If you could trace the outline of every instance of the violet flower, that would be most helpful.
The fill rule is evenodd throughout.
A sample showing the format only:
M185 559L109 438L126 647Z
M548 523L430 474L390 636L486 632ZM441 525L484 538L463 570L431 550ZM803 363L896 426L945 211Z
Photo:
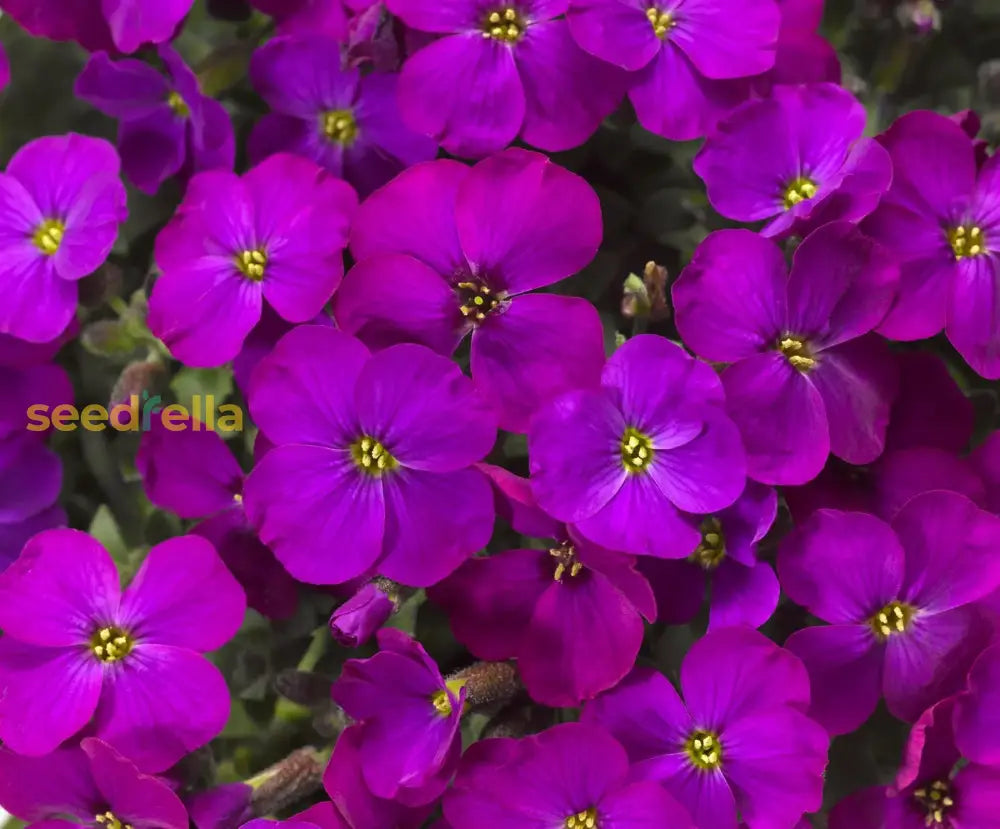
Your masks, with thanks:
M343 647L355 648L368 641L397 610L396 602L383 590L377 579L363 585L351 596L334 610L329 621L331 635Z
M250 0L252 6L276 19L278 34L319 34L343 42L347 36L349 20L343 0Z
M229 713L229 693L221 673L201 653L219 648L234 635L244 618L245 596L208 542L193 535L171 539L153 547L127 590L122 593L115 564L99 542L77 530L53 529L34 535L15 562L0 577L0 624L5 634L0 640L0 738L13 751L35 757L50 752L93 720L92 733L134 761L141 770L151 772L166 770L185 754L209 741L223 729Z
M782 17L776 47L774 67L766 73L754 79L754 91L762 97L768 97L775 84L841 83L841 73L840 59L835 48L817 32L821 25L825 0L777 0Z

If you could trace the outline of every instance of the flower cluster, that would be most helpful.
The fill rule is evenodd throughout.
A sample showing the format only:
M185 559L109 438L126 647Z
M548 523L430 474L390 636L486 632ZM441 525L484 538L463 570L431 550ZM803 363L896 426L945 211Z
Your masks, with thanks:
M3 10L34 37L74 41L90 53L73 85L78 99L117 123L117 144L77 132L37 137L17 149L0 175L0 657L0 807L32 825L229 829L387 829L612 829L803 829L815 813L832 829L985 829L1000 826L1000 446L994 391L979 387L1000 377L1000 156L979 140L975 115L912 111L880 126L841 76L838 54L818 33L823 0L219 0L206 7L235 41L207 58L193 33L207 11L191 0L0 0ZM692 181L707 229L674 249L675 273L655 263L608 181L629 128L660 153L697 138L668 173ZM94 395L147 400L141 435L49 435L26 428L25 413ZM248 432L224 437L189 411L181 430L153 403L210 394L246 407ZM902 764L843 787L836 765L855 766L877 729L896 736ZM624 268L622 249L650 263L616 297L601 272Z

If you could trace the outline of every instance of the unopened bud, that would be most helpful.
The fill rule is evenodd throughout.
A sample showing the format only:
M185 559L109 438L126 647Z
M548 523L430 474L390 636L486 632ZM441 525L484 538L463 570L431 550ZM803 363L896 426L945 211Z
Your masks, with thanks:
M509 701L521 691L523 687L520 676L514 662L478 662L447 677L447 682L463 682L466 693L466 704L471 708L476 708L492 706Z
M298 802L312 796L321 787L323 774L328 757L311 747L306 747L293 752L285 758L246 782L253 790L252 801L253 812L259 816L268 815L281 811Z
M647 318L653 321L663 320L669 316L669 308L666 295L666 286L668 275L667 269L651 261L646 264L642 276L633 273L628 275L623 285L622 314L627 318Z
M908 30L920 35L924 35L941 30L942 24L941 13L933 0L905 0L897 6L897 16L902 26Z
M378 577L364 585L349 599L333 611L329 623L331 635L340 644L346 647L355 648L369 640L399 608L412 591L388 579Z

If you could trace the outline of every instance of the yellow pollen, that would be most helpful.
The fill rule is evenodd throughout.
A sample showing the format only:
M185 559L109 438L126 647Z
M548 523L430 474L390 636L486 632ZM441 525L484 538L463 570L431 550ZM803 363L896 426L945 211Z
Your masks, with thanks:
M938 780L925 787L914 790L913 796L917 803L926 810L925 825L929 827L940 826L944 825L945 817L956 804L950 793L950 786L947 780Z
M562 582L564 576L567 572L571 578L578 576L584 568L582 563L577 560L574 546L570 542L565 542L558 547L550 549L549 554L556 560L557 564L554 572L553 579L558 582Z
M132 829L131 824L123 823L109 810L102 814L95 815L95 822L105 827L105 829Z
M803 373L807 372L815 367L817 360L808 344L803 338L789 334L784 336L778 341L777 348L794 368Z
M246 250L240 253L236 258L236 263L237 267L244 276L250 280L255 282L259 282L263 280L268 259L266 251L262 248L258 248L250 250Z
M352 111L347 109L327 111L321 114L321 128L326 137L333 142L346 146L352 145L358 134L358 126Z
M187 118L190 114L190 109L182 96L176 91L171 91L167 98L167 102L174 114L181 118Z
M684 749L688 756L692 765L699 770L706 771L714 770L721 766L722 760L722 747L717 734L706 730L698 729L692 733L684 743Z
M701 524L700 529L703 539L689 559L706 570L715 569L722 561L726 554L724 537L719 520L715 516L706 518Z
M657 37L661 39L665 39L667 35L676 25L676 21L670 12L661 10L654 6L646 9L646 15Z
M798 176L789 183L782 194L783 207L787 210L802 202L814 198L817 193L818 188L815 182L809 178L804 176Z
M969 226L961 225L947 230L947 238L957 260L988 254L986 242L982 228L978 226Z
M449 680L445 682L447 691L443 689L436 692L431 698L431 702L436 712L443 717L448 717L453 713L453 708L449 694L449 690L452 697L458 697L467 680L462 679L460 680Z
M877 638L883 641L887 640L890 636L905 632L916 611L913 606L899 601L892 601L885 606L868 620L870 626Z
M456 290L460 304L459 309L463 316L474 324L482 321L499 306L503 297L492 292L490 288L484 283L479 281L465 281L457 283Z
M371 475L378 477L398 467L398 462L381 442L369 436L363 436L353 443L350 447L352 458L361 470Z
M496 40L502 43L511 44L517 43L524 35L527 25L525 19L513 6L505 5L488 12L481 29L483 38Z
M108 664L118 662L127 657L132 650L135 643L132 636L119 627L113 625L100 628L91 637L89 645L92 654L101 662Z
M57 252L62 242L65 231L65 224L59 219L45 219L38 227L32 236L32 240L35 246L45 254L51 256Z
M591 807L566 818L564 822L564 829L600 829L597 811L595 807Z
M621 441L621 455L624 468L631 473L638 473L646 471L653 459L655 452L650 438L633 427L627 427Z

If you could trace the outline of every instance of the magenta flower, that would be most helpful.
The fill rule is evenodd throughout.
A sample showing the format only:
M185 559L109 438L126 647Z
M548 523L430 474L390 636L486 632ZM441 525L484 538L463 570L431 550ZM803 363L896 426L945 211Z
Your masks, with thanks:
M193 177L176 215L157 237L155 257L162 273L154 285L149 305L149 327L183 363L198 366L221 365L235 357L252 328L261 318L264 299L285 320L304 323L317 315L337 288L343 273L342 249L346 246L348 226L358 200L349 185L328 175L312 162L296 156L281 154L271 157L242 176L219 171L201 173Z
M396 610L396 606L393 601L380 587L375 580L365 584L334 610L329 621L330 633L339 644L346 647L355 648L368 641Z
M399 630L383 629L377 635L380 651L372 658L346 661L340 677L333 687L333 698L349 716L361 724L356 739L363 780L374 795L385 799L396 799L413 807L429 803L440 796L457 766L461 750L460 720L465 702L464 682L446 683L437 667L420 644Z
M347 11L342 0L250 0L252 6L276 19L279 34L319 34L343 42L347 36L349 21Z
M525 293L560 281L585 267L596 254L602 237L601 210L596 194L585 181L537 153L509 149L469 168L451 160L421 164L405 172L365 201L352 228L351 251L358 263L348 274L335 300L335 315L341 327L375 349L403 341L417 342L450 355L465 335L471 335L471 373L478 389L499 411L502 428L525 432L530 415L541 402L563 391L596 383L605 358L600 318L591 304L580 297ZM391 284L400 301L386 302L385 285Z
M208 542L193 535L175 538L154 546L124 594L112 558L96 540L76 530L56 529L42 532L29 541L18 559L0 577L0 624L5 634L0 640L0 737L11 750L31 756L45 755L93 720L92 733L134 761L143 771L158 772L170 767L188 752L208 742L221 731L229 714L229 694L220 671L200 654L221 647L237 630L244 616L245 596Z
M954 725L956 743L963 756L971 761L1000 768L1000 676L1000 646L996 644L982 652L973 665L969 674L966 691L957 698Z
M588 53L634 73L628 92L640 124L650 131L675 140L691 140L705 135L721 115L748 97L748 83L733 80L761 74L773 67L781 12L773 0L581 0L572 0L568 20L573 37Z
M364 197L408 166L435 158L437 146L433 140L405 128L397 110L397 75L385 73L362 74L356 69L342 69L338 44L323 36L276 37L255 52L251 64L251 77L255 88L274 111L257 122L249 139L248 153L255 163L274 153L288 151L311 159L339 177L345 178Z
M524 142L550 152L570 149L583 143L619 104L624 87L621 71L592 58L576 45L562 16L570 0L525 0L521 2L465 0L443 3L438 0L386 0L386 7L412 29L442 36L412 55L403 66L399 83L399 105L404 121L414 130L433 137L450 153L464 157L481 157L501 150L520 136Z
M56 338L68 327L77 306L77 282L100 267L108 257L117 236L119 224L127 217L125 189L119 178L119 157L108 142L71 133L65 136L39 138L22 147L10 161L0 179L0 248L5 262L2 279L5 300L0 309L0 332L33 342L45 342Z
M109 116L119 120L118 147L124 172L139 189L154 195L165 180L175 175L185 179L195 172L220 168L230 170L234 162L235 144L232 126L228 114L219 102L202 94L196 76L171 47L162 45L158 52L170 79L142 61L133 59L113 61L104 52L93 55L76 81L75 94Z
M774 67L765 74L754 79L754 90L763 97L768 97L775 84L841 83L841 68L839 58L833 46L817 33L823 17L824 0L778 0L781 16L781 21L776 48Z
M827 83L802 86L777 86L769 99L750 101L726 117L708 139L694 160L694 171L704 180L712 206L724 216L744 222L770 220L761 232L766 236L804 235L829 221L862 219L875 208L892 179L892 164L885 150L876 141L862 137L866 119L865 109L846 89Z
M141 773L131 761L100 740L88 737L78 747L64 747L42 757L19 756L6 748L0 748L0 805L15 816L37 827L96 826L130 825L160 829L188 829L188 815L180 799L163 780Z
M569 392L542 406L532 419L528 439L532 489L539 505L553 517L572 524L581 536L608 549L667 558L682 558L694 550L701 538L698 530L683 519L681 512L710 513L734 504L745 484L745 459L737 428L725 413L723 387L714 371L664 338L643 334L624 343L607 362L599 387Z
M899 296L879 331L894 340L915 340L929 337L945 329L950 341L976 372L993 380L1000 376L1000 336L993 309L997 306L1000 245L1000 161L994 156L978 169L975 142L951 119L929 112L914 112L900 118L879 140L889 152L894 166L893 184L879 208L865 224L866 230L893 250L903 261Z
M737 810L750 829L791 826L804 814L820 806L829 739L821 727L802 712L809 702L809 680L799 659L756 632L743 628L729 628L710 632L693 645L681 665L680 695L662 674L638 667L624 682L585 707L582 721L602 725L624 746L632 763L632 778L658 781L691 812L698 826L716 829L737 829Z
M1000 564L994 552L1000 541L1000 520L957 493L935 491L911 498L888 524L869 514L820 510L783 541L778 560L779 578L788 596L829 625L804 628L791 635L786 646L801 657L809 671L813 689L811 714L833 734L851 732L868 718L883 695L893 715L912 722L924 709L958 688L970 663L992 633L972 605L1000 586Z
M464 756L459 774L444 800L444 814L450 829L477 829L486 825L493 829L522 829L527 826L581 828L610 826L622 829L668 826L672 829L694 829L695 825L683 807L658 785L631 779L627 752L607 732L593 724L565 723L524 739L489 739L475 743Z
M722 374L729 414L738 424L748 456L748 474L757 481L773 484L803 484L818 475L831 452L853 464L869 463L882 452L889 412L898 386L898 369L886 345L875 336L866 336L881 321L894 296L899 271L888 253L845 221L828 225L810 235L796 251L790 274L778 245L746 230L722 230L709 235L672 288L677 327L686 344L705 360L731 364Z
M263 435L276 446L258 463L246 481L245 504L251 523L289 572L299 580L315 584L339 583L374 572L406 585L429 586L444 577L490 540L494 519L494 507L488 481L472 465L488 454L496 438L495 417L454 363L418 345L399 345L371 356L361 343L341 332L318 326L301 326L286 335L256 369L249 396L251 412Z

